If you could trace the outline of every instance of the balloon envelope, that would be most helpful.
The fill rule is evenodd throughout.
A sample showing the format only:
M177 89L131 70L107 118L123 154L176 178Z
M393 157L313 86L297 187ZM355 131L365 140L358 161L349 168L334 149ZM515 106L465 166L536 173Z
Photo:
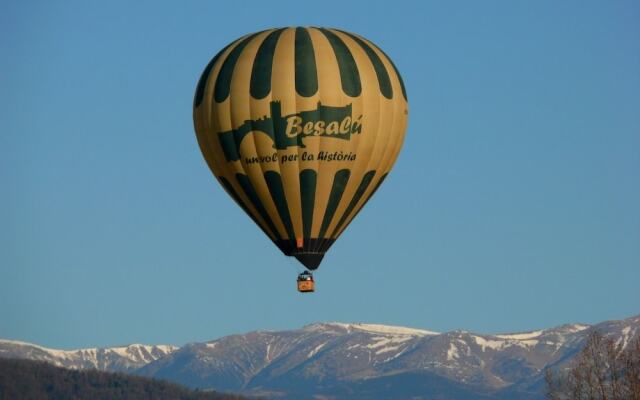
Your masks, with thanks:
M297 27L267 30L242 37L221 50L206 67L196 89L193 115L196 134L203 155L214 175L227 192L277 246L287 255L294 256L309 269L317 269L325 253L375 192L390 171L401 148L407 124L408 106L403 82L393 63L377 46L357 35L333 29Z

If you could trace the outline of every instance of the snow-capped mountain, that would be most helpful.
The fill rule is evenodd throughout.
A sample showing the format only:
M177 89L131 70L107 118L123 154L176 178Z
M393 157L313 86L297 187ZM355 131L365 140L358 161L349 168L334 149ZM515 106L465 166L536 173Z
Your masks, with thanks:
M209 388L260 395L265 397L298 399L311 398L358 399L398 398L478 399L543 399L543 372L546 367L560 367L570 361L580 350L589 332L596 330L624 346L640 334L640 315L620 321L610 321L595 325L572 324L528 332L491 335L460 331L438 333L426 330L370 324L318 323L295 330L274 332L261 331L229 336L208 342L188 344L178 349L166 345L164 355L141 358L126 358L129 367L138 361L140 369L128 368L138 374L175 381L194 388ZM76 364L69 355L88 351L61 352L24 344L22 349L16 349L16 342L0 341L0 357L41 358L38 349L48 354L52 362L77 368L96 367L112 370L121 366L124 361L99 364L93 356L79 357ZM106 353L114 349L102 349Z
M409 397L419 398L457 391L456 399L487 398L541 399L543 369L547 366L566 362L579 351L588 333L594 329L625 343L640 332L640 316L625 320L608 322L593 326L576 324L529 332L493 335L477 334L464 331L441 333L415 329L366 324L322 323L310 325L298 330L278 332L255 332L225 337L211 342L190 344L170 355L141 368L139 372L146 375L175 380L192 387L208 387L266 395L286 394L293 399L309 393L350 398L395 398L401 386Z
M94 369L117 372L132 372L149 363L165 356L178 349L178 347L169 345L149 345L133 344L119 347L103 348L90 348L75 350L57 350L23 342L0 339L0 358L21 358L33 360L45 361L58 366L76 369Z

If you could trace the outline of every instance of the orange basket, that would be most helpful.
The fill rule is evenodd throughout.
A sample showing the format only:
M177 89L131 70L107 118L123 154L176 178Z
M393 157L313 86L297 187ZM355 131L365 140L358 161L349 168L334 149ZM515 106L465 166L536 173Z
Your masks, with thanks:
M314 292L314 281L312 280L298 280L297 285L298 291L303 293L308 292Z

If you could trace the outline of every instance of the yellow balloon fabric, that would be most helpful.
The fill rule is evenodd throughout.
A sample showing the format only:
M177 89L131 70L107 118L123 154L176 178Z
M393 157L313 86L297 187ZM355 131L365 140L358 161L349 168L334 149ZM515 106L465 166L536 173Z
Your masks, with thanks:
M309 269L317 269L325 253L382 183L396 160L402 145L407 124L408 106L404 84L393 63L376 45L358 35L334 29L297 27L268 30L248 35L233 42L217 54L206 67L196 89L193 116L199 146L214 176L237 203L286 255L294 256Z

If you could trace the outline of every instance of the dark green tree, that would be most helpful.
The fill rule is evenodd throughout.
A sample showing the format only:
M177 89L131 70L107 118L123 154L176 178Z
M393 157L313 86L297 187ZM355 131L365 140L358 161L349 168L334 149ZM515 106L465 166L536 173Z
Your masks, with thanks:
M237 395L225 394L209 391L190 390L182 386L165 381L117 373L111 373L94 370L87 370L81 371L62 368L43 362L0 358L0 399L23 400L55 400L62 399L85 400L133 400L144 399L167 400L241 400L246 398Z

